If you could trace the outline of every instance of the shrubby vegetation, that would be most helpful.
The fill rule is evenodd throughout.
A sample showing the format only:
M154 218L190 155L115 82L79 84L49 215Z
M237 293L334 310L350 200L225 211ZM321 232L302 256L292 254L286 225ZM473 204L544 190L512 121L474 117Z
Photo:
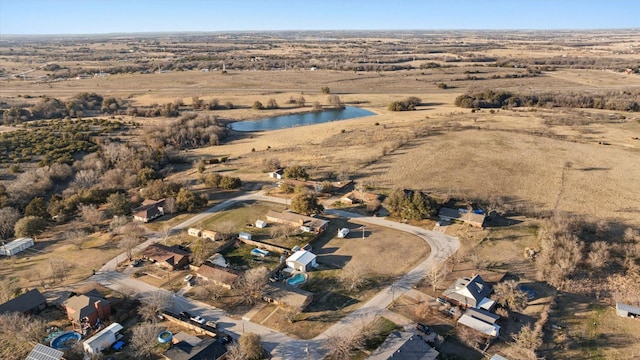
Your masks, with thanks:
M216 117L196 114L192 113L183 116L175 122L171 123L148 130L146 135L148 144L158 151L166 147L181 150L201 147L218 145L228 134L228 130Z
M385 201L387 208L393 216L409 220L418 220L435 216L437 214L438 208L437 202L434 199L420 191L405 190L399 189L394 189L389 195Z
M611 92L598 94L574 93L563 94L555 93L529 94L531 95L517 94L507 91L500 91L486 90L486 91L470 94L460 95L455 100L455 105L464 108L492 108L515 107L525 106L532 107L555 107L588 108L636 112L640 110L640 92L625 91L619 92Z
M395 101L389 104L388 109L388 110L393 111L402 111L415 110L416 106L417 106L421 103L421 99L414 96L410 97L406 99L401 101Z

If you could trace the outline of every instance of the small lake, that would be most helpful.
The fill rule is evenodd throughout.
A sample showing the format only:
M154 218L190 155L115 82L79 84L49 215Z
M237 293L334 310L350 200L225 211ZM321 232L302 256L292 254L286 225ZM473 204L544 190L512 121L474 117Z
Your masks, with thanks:
M271 117L257 120L253 120L234 122L229 124L229 128L236 131L246 132L255 131L263 131L274 130L299 126L310 125L334 121L350 119L367 116L376 115L374 112L356 107L346 107L343 109L331 109L320 111L286 115Z

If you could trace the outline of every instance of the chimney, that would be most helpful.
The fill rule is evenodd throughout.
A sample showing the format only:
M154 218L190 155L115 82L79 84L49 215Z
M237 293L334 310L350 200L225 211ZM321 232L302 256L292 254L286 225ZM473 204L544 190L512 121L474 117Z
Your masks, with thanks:
M98 317L99 319L103 320L106 318L104 312L104 308L101 302L101 300L97 300L94 302L94 306L97 311Z

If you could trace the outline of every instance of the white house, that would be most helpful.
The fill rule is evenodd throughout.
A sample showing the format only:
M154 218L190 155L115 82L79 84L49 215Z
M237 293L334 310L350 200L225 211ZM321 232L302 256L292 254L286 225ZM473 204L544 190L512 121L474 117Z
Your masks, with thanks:
M34 246L34 240L31 238L20 238L5 244L0 245L0 254L7 256L11 256L15 255L24 250L33 246Z
M274 171L269 174L270 177L275 179L282 180L284 176L284 169L279 169L275 171Z
M88 339L83 342L84 351L90 354L97 354L113 345L113 344L123 336L119 332L124 328L118 323L113 323L96 334L92 337Z
M305 272L309 270L314 267L317 267L316 259L316 255L308 251L304 250L298 250L292 255L286 259L287 266L291 268L295 271L301 271Z
M187 232L189 236L200 237L201 237L202 233L202 231L201 229L193 228L189 228Z

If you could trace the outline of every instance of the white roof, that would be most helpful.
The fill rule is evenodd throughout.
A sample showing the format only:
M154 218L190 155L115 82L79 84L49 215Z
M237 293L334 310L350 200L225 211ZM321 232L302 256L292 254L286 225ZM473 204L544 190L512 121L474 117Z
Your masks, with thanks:
M63 358L64 352L51 348L45 345L40 344L36 344L32 351L29 354L25 360L59 360Z
M496 354L495 354L488 360L509 360L504 357L500 355Z
M288 262L293 261L294 261L305 265L311 263L316 257L316 255L308 251L304 250L299 250L285 260Z
M487 335L495 337L499 335L500 325L490 324L485 322L474 318L465 314L464 316L463 314L457 322L461 324L467 326L480 332Z
M478 308L484 309L489 311L495 304L495 301L485 297L480 302L477 307Z
M1 246L0 247L0 251L5 254L10 254L13 250L18 249L24 249L26 248L34 245L34 240L31 238L21 238L14 240Z
M122 330L123 328L122 324L116 323L112 323L112 324L108 326L90 338L84 341L86 345L91 346L92 343L97 342L101 342L102 338L110 334L115 334Z

